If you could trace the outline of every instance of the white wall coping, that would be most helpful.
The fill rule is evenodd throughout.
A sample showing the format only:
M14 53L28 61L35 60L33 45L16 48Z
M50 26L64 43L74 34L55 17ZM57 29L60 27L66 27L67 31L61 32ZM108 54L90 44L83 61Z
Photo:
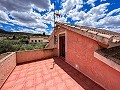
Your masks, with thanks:
M12 52L10 53L6 56L1 59L0 62L1 63L2 62L12 55L16 53L17 52Z
M112 60L103 56L100 54L96 52L94 52L94 57L98 59L109 66L116 70L120 72L120 65L115 62Z

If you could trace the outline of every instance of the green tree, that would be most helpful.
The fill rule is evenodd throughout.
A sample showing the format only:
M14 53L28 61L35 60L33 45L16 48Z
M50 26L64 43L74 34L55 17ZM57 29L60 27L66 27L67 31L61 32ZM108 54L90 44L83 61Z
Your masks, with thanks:
M16 51L16 48L10 43L5 41L1 41L0 44L0 53L12 52Z

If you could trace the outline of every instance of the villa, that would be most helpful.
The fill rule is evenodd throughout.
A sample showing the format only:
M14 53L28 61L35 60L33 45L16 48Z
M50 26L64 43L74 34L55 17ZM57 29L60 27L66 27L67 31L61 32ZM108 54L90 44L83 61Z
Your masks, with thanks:
M49 41L48 42L48 37L46 36L30 36L29 41L29 43L48 43Z
M103 89L112 90L120 90L120 84L119 86L120 80L120 33L118 33L101 29L99 29L83 26L73 25L65 23L62 23L56 22L56 27L49 38L49 42L46 47L46 48L42 50L38 50L22 51L14 52L5 57L0 60L0 86L2 90L105 90Z

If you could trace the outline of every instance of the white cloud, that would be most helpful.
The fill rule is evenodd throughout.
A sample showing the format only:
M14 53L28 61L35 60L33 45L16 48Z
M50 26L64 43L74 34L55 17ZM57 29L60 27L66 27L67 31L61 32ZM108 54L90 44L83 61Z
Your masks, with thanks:
M0 28L2 28L3 27L0 23Z
M14 32L23 32L36 34L43 34L44 31L46 33L44 34L48 34L52 33L52 31L49 33L46 29L38 28L34 29L36 30L32 29L24 28L20 28L19 30L11 29L13 33Z
M48 22L47 23L52 25L53 28L54 26L54 12L49 12L42 16L42 19L46 21L44 22ZM63 17L57 17L56 16L55 21L64 22L68 21L67 20L67 18Z
M67 18L63 17L57 18L57 21L60 22L64 23L67 22Z
M102 4L98 6L91 8L88 12L82 11L74 13L72 12L71 14L73 18L74 16L73 20L81 20L75 23L79 25L84 25L96 27L98 23L97 24L97 20L106 16L107 6L110 4L108 3L104 3L106 4Z
M107 16L110 16L116 13L119 13L120 15L120 8L116 9L115 9L108 13Z
M110 30L120 31L120 27L119 26L120 26L120 8L112 10L111 12L108 13L106 16L106 17L103 18L104 18L99 20L98 24L99 26L108 27ZM117 14L116 13L117 13ZM115 14L116 14L116 15Z
M44 34L49 34L46 29L37 28L36 31L36 33L41 33L42 35L44 31L46 33Z
M107 0L101 0L101 2L105 1Z
M111 30L109 31L118 32L120 33L120 27L109 27L105 26L105 27L99 29Z
M83 4L83 0L64 0L62 4L63 10L62 8L61 13L62 15L66 14L76 6L78 5L82 5Z
M78 5L78 3L75 8L68 10L67 15L66 13L68 19L68 17L72 18L72 20L81 20L75 23L81 25L95 26L94 27L97 25L97 20L104 17L106 15L107 7L109 4L110 3L103 3L105 4L101 4L95 7L91 8L88 12L82 11L77 11L83 7L83 5L81 4ZM64 10L59 11L63 13L64 11L65 10L67 10L63 8L63 9ZM66 7L71 7L69 5ZM68 21L66 19L63 21ZM66 2L65 4L67 4L67 1ZM69 0L68 1L71 2ZM74 8L74 5L73 6Z
M6 12L2 11L0 11L0 21L7 22L10 20Z
M54 17L54 12L47 12L46 14L42 16L42 20L43 19L47 21L53 21Z
M111 30L118 31L119 31L119 29L120 27L117 26L120 26L120 18L119 14L115 16L110 16L116 13L119 13L120 11L120 9L119 8L112 11L107 14L108 11L107 6L111 5L109 4L111 3L103 3L105 4L101 4L97 6L92 8L87 12L80 10L82 11L78 11L79 9L78 10L76 6L75 8L69 10L66 15L68 16L66 18L62 17L61 20L63 21L58 20L61 22L66 22L68 17L71 18L73 19L71 20L80 20L75 23L75 24L88 26L95 27L104 27ZM64 8L59 12L63 12L65 10ZM82 4L81 6L78 8L82 8Z
M16 30L12 29L12 32L23 32L30 33L39 34L43 34L44 31L46 33L44 34L49 34L46 29L44 29L38 28L34 30L32 29L24 28L20 28L20 30Z
M12 12L11 14L15 20L25 23L29 23L36 22L36 21L30 14L30 12Z
M47 10L51 10L53 7L53 5L50 5L50 0L8 0L10 1L6 0L0 0L0 22L1 22L5 23L10 22L14 24L12 25L17 24L20 26L24 26L34 28L40 28L44 29L49 27L44 23L48 23L43 19L42 20L42 16L39 14L35 12L33 12L33 8L37 9L39 12ZM8 14L11 14L9 15L15 19L13 20L11 20L8 16ZM23 31L27 30L25 31L30 31L26 29Z
M120 34L120 27L112 27L108 29L115 32L119 32Z
M41 17L42 19L42 21L43 19L45 23L53 25L51 26L54 27L54 12L48 12Z
M87 3L88 4L90 4L93 8L95 6L95 2L98 0L88 0Z
M24 11L30 10L32 7L37 7L43 9L48 9L50 5L50 0L0 0L0 6L2 10L11 11L21 11L19 12Z
M100 15L106 12L107 10L107 6L111 4L108 3L103 3L105 4L101 4L98 6L94 7L91 9L90 10L88 13L99 15Z
M104 25L111 26L115 27L113 26L120 26L120 15L116 15L118 16L108 16L104 18L99 21L99 25Z
M106 29L118 32L120 32L120 26L119 28L120 24L120 14L117 13L119 13L120 13L120 9L119 8L112 11L107 14L106 12L108 11L107 8L108 5L111 5L108 3L104 3L106 4L102 4L98 6L94 7L89 11L86 13L83 11L81 11L79 16L80 16L82 17L78 17L82 20L75 23L79 25L91 26L94 27L102 27ZM116 12L117 14L115 15ZM116 16L113 16L114 15Z
M18 25L25 26L35 28L47 28L47 25L45 24L45 20L43 20L41 15L37 13L32 11L31 9L29 12L22 12L12 11L11 14L14 18L16 20L12 20L10 21L16 24L20 24Z
M54 24L54 21L53 23L54 18L53 14L55 13L51 10L55 9L53 3L51 6L50 1L51 0L0 0L0 23L1 21L5 23L10 22L14 24L19 24L17 25L29 27L32 29L24 28L18 31L24 32L28 32L39 33L44 31L44 32L48 33L49 32L45 29L48 29L48 26L45 24L51 24L53 28ZM118 26L120 26L120 8L112 10L112 11L108 13L107 5L108 7L110 4L111 3L106 3L95 6L95 2L98 0L87 0L87 5L92 5L92 8L88 11L87 12L82 10L84 8L83 5L83 0L62 0L61 6L62 8L60 11L60 13L62 17L58 18L55 19L60 22L65 22L69 23L70 22L66 20L69 18L70 18L74 21L78 20L75 23L75 24L88 26L95 27L101 27L101 26L111 30L113 29L117 31L120 31ZM33 12L33 8L38 10L39 12L46 11L48 11L43 15L42 15L39 13ZM8 16L8 14L15 19L16 20L11 20ZM101 0L101 2L105 1L107 0ZM52 32L52 29L50 29L50 32ZM15 31L17 30L12 30ZM33 30L34 29L36 30Z
M49 10L50 12L53 8L54 10L54 4L52 4L53 5L50 5Z
M71 9L67 16L73 19L74 20L82 20L87 17L87 14L83 11L78 12L76 9L76 8L72 10Z
M14 30L13 28L12 32L21 32L32 33L36 33L36 31L32 29L22 28L20 29L22 30Z

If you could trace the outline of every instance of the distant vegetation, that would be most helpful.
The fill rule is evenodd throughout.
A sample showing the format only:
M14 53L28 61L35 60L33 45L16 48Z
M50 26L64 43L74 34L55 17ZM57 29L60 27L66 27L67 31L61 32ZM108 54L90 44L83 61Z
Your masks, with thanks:
M46 43L42 43L30 44L28 42L29 36L37 36L35 35L39 36L42 36L42 34L36 34L22 33L15 33L7 32L3 30L0 30L0 36L3 37L8 37L5 39L0 41L0 55L1 53L12 52L26 50L42 49L46 46ZM8 38L11 37L13 38ZM48 34L47 36L49 36Z
M10 36L17 35L21 35L34 36L45 36L43 35L47 36L51 36L50 35L46 35L44 31L42 34L35 34L22 32L9 32L2 29L0 29L0 36L7 36L5 37Z
M1 53L12 52L26 50L30 50L39 49L43 49L44 48L46 44L45 43L35 44L26 44L21 42L17 40L4 40L0 42L0 55Z

